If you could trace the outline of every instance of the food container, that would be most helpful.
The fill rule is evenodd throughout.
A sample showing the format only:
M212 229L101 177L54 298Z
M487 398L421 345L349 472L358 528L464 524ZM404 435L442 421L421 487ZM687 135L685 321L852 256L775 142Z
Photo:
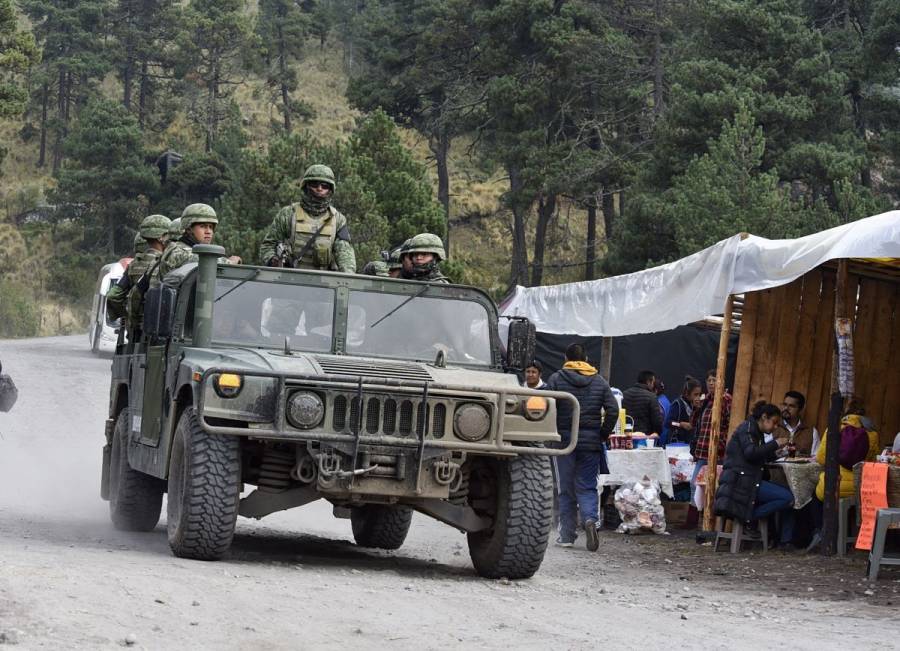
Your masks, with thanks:
M633 446L632 441L632 437L629 435L613 435L609 437L610 449L617 450L632 449Z

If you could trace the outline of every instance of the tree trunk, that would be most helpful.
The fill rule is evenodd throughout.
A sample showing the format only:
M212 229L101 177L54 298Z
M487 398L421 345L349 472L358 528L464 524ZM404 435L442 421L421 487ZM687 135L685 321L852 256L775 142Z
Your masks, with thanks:
M556 211L557 198L555 194L542 195L539 199L537 222L536 226L534 250L531 286L541 286L543 278L543 266L545 250L547 228Z
M66 69L64 67L59 70L58 86L57 123L52 158L52 172L54 176L59 172L62 156L62 147L63 135L67 111L67 104L68 90L67 83L68 77Z
M523 183L518 169L513 166L507 166L510 182L510 195L512 200L510 203L513 215L513 245L510 282L513 286L521 284L528 285L528 271L527 248L525 233L525 213L527 209L523 204L518 195L523 190Z
M110 257L115 257L116 252L115 249L115 219L111 210L108 214L108 221L107 230L108 240L107 251Z
M586 250L584 280L593 280L595 276L596 236L597 214L597 202L595 196L589 202L587 208L587 245Z
M448 155L452 140L443 128L437 137L430 140L430 148L435 157L438 177L438 199L443 207L446 225L446 235L444 239L445 252L450 255L451 228L450 221L450 184L448 166Z
M139 127L143 132L146 120L146 107L149 91L149 61L145 58L141 63L141 69L139 86L138 113Z
M604 238L608 243L611 239L613 234L613 226L615 218L615 209L614 194L607 189L602 194L602 208L604 223Z
M215 136L217 115L216 99L218 94L219 64L217 62L213 64L212 77L209 83L207 104L207 117L205 151L210 152L212 148Z
M132 96L133 68L133 61L129 59L126 61L123 72L123 104L126 109L131 110Z
M287 83L287 66L283 31L280 21L277 28L278 40L278 56L279 78L283 107L284 127L286 134L290 134L292 129L291 120L291 110L289 89Z
M663 78L662 47L662 6L663 0L655 0L654 5L654 11L655 17L653 30L654 44L652 63L653 71L653 113L654 119L659 117L662 113L664 109Z
M46 163L47 126L47 121L49 97L49 87L45 82L42 87L41 106L40 137L40 143L38 167L44 167Z

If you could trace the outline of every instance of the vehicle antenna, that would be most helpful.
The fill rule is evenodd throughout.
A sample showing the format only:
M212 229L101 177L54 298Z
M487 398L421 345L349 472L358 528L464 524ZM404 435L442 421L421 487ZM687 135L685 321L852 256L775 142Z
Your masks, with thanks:
M292 352L290 347L290 343L289 336L285 336L284 347L284 354L287 356L292 356Z

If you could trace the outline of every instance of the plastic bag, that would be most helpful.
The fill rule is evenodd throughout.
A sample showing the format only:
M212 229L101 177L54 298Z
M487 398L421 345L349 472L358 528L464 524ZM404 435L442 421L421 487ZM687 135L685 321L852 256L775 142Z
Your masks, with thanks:
M645 475L640 482L627 482L619 487L616 492L614 498L615 505L622 521L617 529L618 533L638 533L642 531L650 531L657 534L666 534L666 525L664 511L660 498L660 488L658 482L649 478Z

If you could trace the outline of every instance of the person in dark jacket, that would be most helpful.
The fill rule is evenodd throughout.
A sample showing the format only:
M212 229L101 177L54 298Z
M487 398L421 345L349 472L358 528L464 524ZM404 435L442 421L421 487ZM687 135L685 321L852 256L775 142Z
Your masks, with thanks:
M662 415L655 389L656 379L654 371L645 370L638 374L637 383L625 390L622 401L622 407L625 411L627 416L632 416L634 424L633 431L648 434L660 434L662 430Z
M592 552L599 548L599 540L596 528L599 504L597 486L597 474L608 474L604 444L615 427L618 416L618 404L607 381L588 362L584 347L579 344L571 344L566 351L566 361L562 369L548 378L547 389L558 391L566 391L574 395L580 405L580 419L576 449L568 455L555 458L558 478L560 523L558 544L569 547L573 546L576 536L576 507L580 512L586 536L586 546ZM565 447L571 439L572 419L572 405L566 401L557 401L557 428L562 440L560 446Z
M690 376L686 376L681 395L671 405L666 416L667 436L661 443L665 445L672 443L690 443L693 433L691 418L694 402L699 400L702 391L700 381Z
M783 438L765 442L765 435L773 433L782 418L780 408L762 401L755 405L749 418L736 429L727 443L723 471L715 498L714 511L717 516L729 517L746 522L767 517L781 511L781 529L779 533L779 545L786 551L794 549L791 543L794 523L793 495L788 488L763 479L764 465L781 456L786 456L788 441Z

